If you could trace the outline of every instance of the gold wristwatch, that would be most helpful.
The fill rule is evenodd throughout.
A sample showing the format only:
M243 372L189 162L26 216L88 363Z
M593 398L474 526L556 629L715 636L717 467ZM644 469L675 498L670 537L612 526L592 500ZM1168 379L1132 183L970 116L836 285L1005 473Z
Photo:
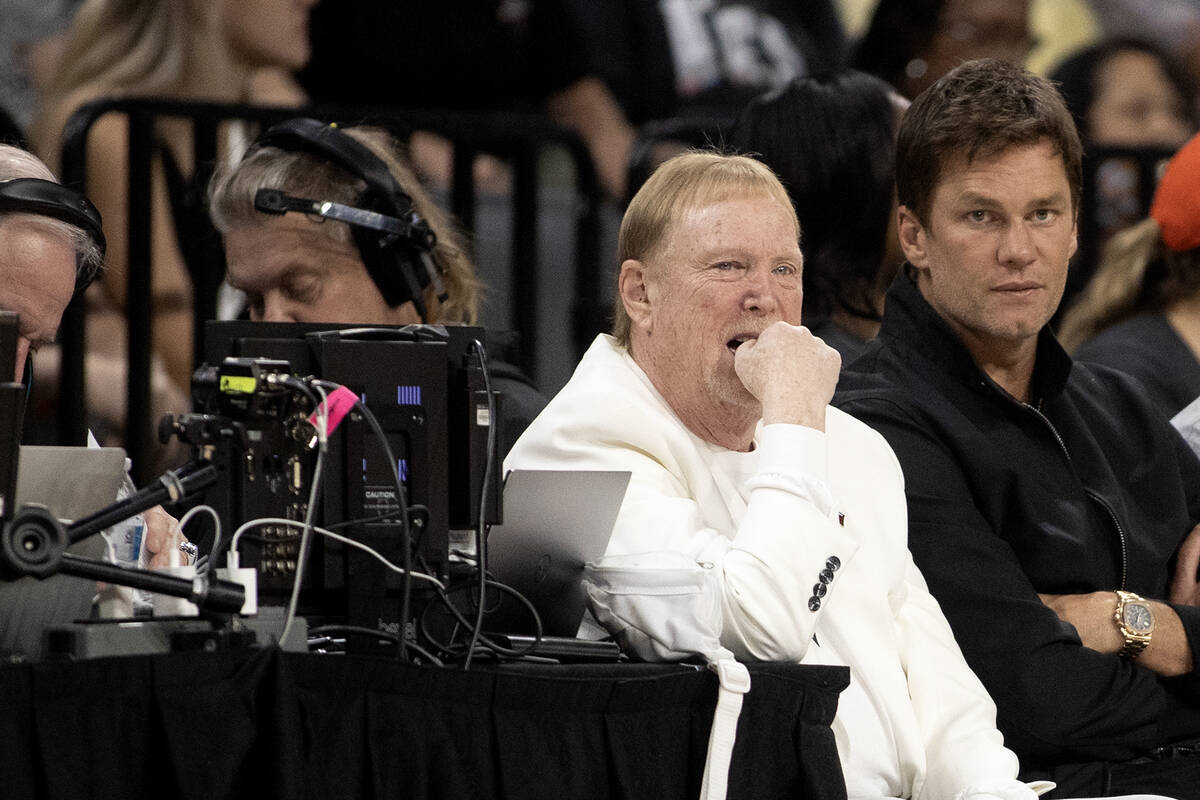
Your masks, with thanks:
M1131 592L1116 589L1117 601L1114 619L1124 639L1119 655L1132 660L1136 659L1150 643L1155 624L1152 608L1144 598Z

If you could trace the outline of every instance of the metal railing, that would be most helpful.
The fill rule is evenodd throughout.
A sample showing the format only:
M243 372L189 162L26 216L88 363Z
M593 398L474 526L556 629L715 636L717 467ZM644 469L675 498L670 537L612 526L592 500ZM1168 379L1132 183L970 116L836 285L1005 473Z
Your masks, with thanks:
M145 481L156 421L151 418L152 295L151 290L151 190L155 124L164 119L190 121L193 134L193 160L200 180L206 184L218 159L220 126L237 120L264 126L292 117L304 115L347 124L370 124L385 127L403 139L418 129L448 138L454 146L450 209L470 235L474 233L476 193L473 167L476 155L486 152L510 163L512 171L512 286L509 316L521 342L520 366L535 380L539 339L539 157L550 148L566 152L572 165L575 194L574 294L572 300L572 338L576 354L582 353L591 337L604 327L607 310L601 305L600 226L601 191L589 153L579 136L536 114L333 108L288 109L143 98L100 99L82 106L69 118L62 137L62 180L67 185L84 188L88 169L86 154L87 137L95 122L106 114L122 114L128 121L128 183L127 188L128 250L126 311L128 339L127 359L125 447L133 459L135 482ZM83 302L78 299L67 309L60 332L63 352L56 421L59 442L76 444L84 439L86 423ZM202 352L203 322L215 318L217 292L224 275L224 261L194 275L194 352Z

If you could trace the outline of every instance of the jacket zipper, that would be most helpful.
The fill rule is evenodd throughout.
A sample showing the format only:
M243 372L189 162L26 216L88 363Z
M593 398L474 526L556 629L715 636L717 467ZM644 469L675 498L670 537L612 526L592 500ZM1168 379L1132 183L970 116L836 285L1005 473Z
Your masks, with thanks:
M1123 529L1114 511L1107 501L1102 497L1089 489L1085 489L1086 494L1106 511L1113 522L1117 530L1120 542L1122 564L1120 588L1125 589L1127 574L1127 561L1128 559L1126 537Z
M1054 437L1069 464L1073 464L1072 460L1063 440L1051 421L1036 407L1027 403L1020 403L1023 407L1034 414L1048 429Z
M1104 510L1112 521L1118 535L1121 553L1121 577L1120 588L1124 590L1127 578L1128 555L1126 534L1117 516L1109 503L1101 496L1090 489L1085 488L1085 493ZM1020 404L1034 414L1051 432L1068 462L1073 463L1063 440L1050 420L1036 407L1027 403Z

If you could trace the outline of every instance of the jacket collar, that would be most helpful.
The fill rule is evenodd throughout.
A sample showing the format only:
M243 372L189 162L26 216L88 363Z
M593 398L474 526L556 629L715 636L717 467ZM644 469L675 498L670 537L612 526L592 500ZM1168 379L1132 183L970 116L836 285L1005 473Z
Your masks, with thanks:
M971 386L988 385L1008 396L977 364L967 347L944 319L930 306L917 287L909 264L905 263L887 293L884 316L879 336L889 346L905 351L910 358L915 357L929 361L941 372ZM1065 387L1073 362L1047 325L1039 332L1035 365L1032 381L1032 397L1045 401L1055 398Z

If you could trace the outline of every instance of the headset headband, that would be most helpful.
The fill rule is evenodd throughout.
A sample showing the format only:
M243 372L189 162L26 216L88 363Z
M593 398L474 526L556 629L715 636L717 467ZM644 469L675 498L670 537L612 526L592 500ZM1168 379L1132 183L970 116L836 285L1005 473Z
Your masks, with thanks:
M367 184L367 196L362 200L382 202L385 207L373 209L378 211L393 210L395 216L402 217L410 213L412 206L411 198L401 187L383 161L367 147L343 132L334 124L327 124L311 118L296 118L274 125L262 134L256 142L256 147L273 146L292 152L310 152L328 159L349 172L363 179Z
M19 178L0 182L0 212L19 212L51 217L83 229L95 242L103 257L106 247L100 212L81 194L56 182L34 178Z
M18 178L0 182L0 213L26 213L54 218L84 230L97 246L102 261L106 250L106 239L103 231L101 215L89 200L80 193L53 181L34 178ZM94 276L88 271L82 270L77 258L75 292L78 293L87 288Z

